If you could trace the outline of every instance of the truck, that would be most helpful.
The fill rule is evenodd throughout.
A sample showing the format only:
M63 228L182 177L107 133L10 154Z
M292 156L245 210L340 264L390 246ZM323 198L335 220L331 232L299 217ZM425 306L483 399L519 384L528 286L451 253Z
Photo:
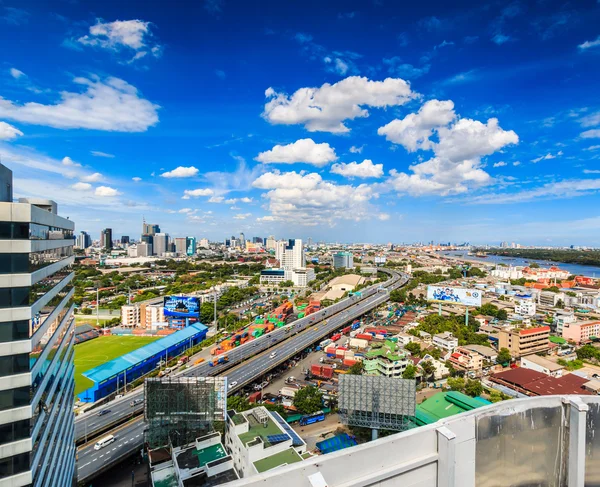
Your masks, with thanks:
M336 341L340 339L341 338L341 334L339 333L335 334L331 337L331 340L335 342Z
M322 348L324 348L332 342L333 341L329 339L323 340L325 341L320 342L319 346Z
M177 364L180 366L187 363L189 361L189 357L187 356L183 356L178 360Z
M197 365L205 361L205 359L204 358L201 358L197 359L194 363L194 365Z
M284 397L290 398L294 397L297 391L297 389L290 387L285 386L279 390L279 394Z
M229 360L227 355L223 355L209 362L209 366L213 367L219 364L222 364L228 362Z

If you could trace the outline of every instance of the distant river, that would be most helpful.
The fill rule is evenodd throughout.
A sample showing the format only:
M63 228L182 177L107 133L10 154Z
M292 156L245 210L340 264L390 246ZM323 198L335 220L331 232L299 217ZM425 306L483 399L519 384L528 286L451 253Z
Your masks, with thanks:
M542 267L549 267L554 265L575 275L582 275L592 277L600 277L600 267L586 265L582 265L540 260L531 259L513 258L504 256L490 255L486 258L477 257L473 255L469 256L467 251L448 251L446 252L439 252L444 255L461 258L472 261L479 261L483 263L492 264L501 263L514 266L526 266L532 262L536 262Z

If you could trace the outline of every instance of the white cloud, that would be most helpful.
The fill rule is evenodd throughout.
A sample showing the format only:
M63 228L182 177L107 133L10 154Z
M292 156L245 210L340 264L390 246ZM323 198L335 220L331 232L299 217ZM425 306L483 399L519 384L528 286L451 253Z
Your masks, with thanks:
M543 160L549 160L554 159L563 155L563 151L559 151L554 155L550 153L545 154L547 155L541 156L531 160L531 162L536 163L537 163Z
M600 170L593 170L585 169L584 168L583 173L588 174L600 174Z
M221 203L226 199L222 196L213 196L207 201L210 203Z
M506 131L500 128L496 118L489 119L487 123L465 118L458 118L454 112L454 104L450 101L431 100L423 105L417 113L410 114L402 120L396 120L379 129L378 133L392 141L403 145L408 151L423 150L433 150L434 158L409 166L410 174L392 170L386 184L398 192L419 195L437 194L443 196L464 193L471 187L479 187L489 184L492 180L489 174L482 169L481 157L490 155L508 145L519 143L518 135L513 131ZM437 133L437 142L430 139Z
M185 178L192 177L197 175L199 171L196 167L192 166L188 167L180 166L172 170L164 173L159 176L166 178Z
M583 117L578 122L584 127L589 127L593 126L600 125L600 112L596 112Z
M350 178L378 178L383 176L383 164L375 164L370 160L366 159L361 163L356 162L333 164L330 172Z
M588 147L582 150L586 151L594 151L600 149L600 145L593 145Z
M23 136L23 133L15 127L7 123L0 121L0 140L13 140L19 136Z
M90 79L78 77L73 80L76 84L86 88L86 92L76 93L63 91L60 95L61 99L55 104L49 105L33 102L19 104L0 97L0 117L26 123L64 129L80 128L98 130L126 132L143 132L158 122L158 106L140 97L137 88L118 78L110 77L102 81L96 77Z
M537 201L541 199L552 199L578 197L588 195L600 191L600 179L572 179L548 183L540 187L526 190L514 193L497 193L478 196L469 200L469 203L476 204L502 204L519 203L529 201Z
M26 76L25 73L15 68L10 68L9 73L10 71L10 74L13 78L18 79L24 76Z
M499 161L501 162L494 163L493 166L495 168L499 167L503 167L507 166L507 163L503 161Z
M100 186L96 188L95 193L96 196L105 197L113 197L121 195L122 193L113 188L106 186Z
M581 50L586 50L592 48L599 47L600 45L600 36L598 36L595 40L591 41L586 41L577 47Z
M520 161L516 161L512 163L514 167L521 165L521 162Z
M285 145L276 145L270 150L259 154L254 160L264 163L284 163L288 164L297 163L303 163L312 164L318 166L323 166L338 159L334 149L327 143L316 144L311 138L301 139L293 143Z
M146 22L139 20L118 21L104 23L99 18L96 24L90 27L88 34L77 39L77 42L83 45L102 48L116 52L125 51L136 54L126 63L131 63L143 58L149 53L158 58L162 52L162 47L153 41L150 29L150 22Z
M68 157L64 157L61 162L64 166L73 167L81 167L81 164L74 161L69 157L67 156Z
M249 197L243 197L239 199L240 202L245 203L251 203L253 202L253 198Z
M90 175L82 176L82 180L86 182L99 182L103 180L105 178L99 173L97 172Z
M492 41L497 45L501 45L511 40L511 37L500 33L492 37Z
M184 195L181 199L190 199L191 197L195 198L203 196L210 196L214 194L213 190L209 188L198 188L200 189L190 190L184 190Z
M323 180L319 174L315 173L279 172L275 171L263 174L254 181L253 186L259 189L268 190L263 195L268 204L271 215L262 218L258 221L293 221L295 224L313 226L324 223L334 225L341 220L351 220L358 221L371 218L373 211L369 204L370 200L378 196L371 186L363 184L357 186L347 185L339 185L332 182Z
M233 218L237 220L244 220L252 216L252 214L250 213L246 213L242 214L236 214Z
M112 154L107 153L99 151L90 151L91 154L95 157L109 158L113 158L116 157Z
M352 76L333 84L326 83L319 88L302 88L298 90L291 96L281 92L277 92L272 88L266 89L265 96L270 99L266 104L262 115L270 124L282 124L286 125L303 124L308 131L322 131L334 133L346 133L351 130L342 122L359 118L367 117L370 113L364 107L376 107L380 108L403 105L415 97L415 93L411 91L409 84L402 79L387 78L383 81L372 81L364 77Z
M179 210L178 209L178 213L183 214L192 214L198 211L190 208L183 208Z
M388 221L390 219L390 215L386 213L381 213L376 217L381 221Z
M132 177L132 180L135 182L139 182L143 179L140 177Z
M589 130L582 133L579 135L583 138L600 138L600 129L592 129L594 130Z
M89 191L92 187L92 185L88 183L83 182L79 182L72 185L71 184L71 188L77 191Z
M351 146L349 150L350 153L362 153L363 149L364 146L356 147L358 146Z
M447 125L455 119L454 105L452 101L431 100L422 105L417 113L411 113L401 120L397 119L378 129L378 134L386 137L387 140L404 146L408 151L413 152L419 149L429 149L432 145L430 138L433 134L434 129Z

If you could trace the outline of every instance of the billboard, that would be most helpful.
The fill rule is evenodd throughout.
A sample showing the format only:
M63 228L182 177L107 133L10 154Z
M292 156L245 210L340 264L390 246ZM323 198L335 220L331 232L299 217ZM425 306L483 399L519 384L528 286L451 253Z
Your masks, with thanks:
M409 428L416 409L416 384L414 380L378 376L341 374L339 378L338 401L338 410L340 419L343 424L371 428L381 428L401 431Z
M183 318L189 317L198 318L199 316L199 300L197 297L177 296L164 296L164 316L184 317Z
M480 307L483 293L481 290L476 289L458 288L438 286L428 286L427 291L427 300L435 302L460 304L462 305Z

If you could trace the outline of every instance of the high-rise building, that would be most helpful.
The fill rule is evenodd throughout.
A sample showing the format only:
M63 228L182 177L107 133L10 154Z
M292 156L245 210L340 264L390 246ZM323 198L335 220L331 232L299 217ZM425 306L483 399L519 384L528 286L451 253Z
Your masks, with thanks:
M239 247L243 249L245 249L246 245L246 240L244 234L245 233L240 233L239 243Z
M165 233L158 233L153 236L154 241L153 246L153 254L161 257L164 253L169 251L169 235Z
M202 238L200 241L200 247L203 248L208 249L209 247L209 240L206 238Z
M89 248L92 244L92 241L90 236L87 232L83 231L80 231L79 235L77 237L76 242L76 246L81 249L85 249Z
M307 241L307 247L310 248L313 246L313 242L311 237L309 237Z
M74 418L73 412L74 374L73 358L74 322L72 317L73 277L73 222L57 215L55 202L39 199L21 199L15 204L3 189L12 186L12 173L0 164L0 193L3 197L0 207L2 224L0 228L0 244L3 254L0 287L4 288L0 294L0 472L0 485L21 486L62 486L73 485L75 466Z
M100 238L100 247L104 249L109 249L109 250L113 248L112 235L112 230L111 228L107 228L102 230Z
M350 269L354 267L353 256L352 252L338 252L333 255L333 263L334 269L343 268Z
M188 256L192 256L196 255L197 249L197 244L196 237L187 237L187 248L186 252Z
M284 270L293 270L299 268L303 268L305 264L304 249L301 239L289 239L285 246L280 260L281 266Z
M146 223L144 219L143 224L142 236L143 235L148 235L153 236L161 231L159 226L158 224L154 224Z
M267 237L266 242L266 246L265 244L266 250L275 250L276 242L275 238L272 234L271 236Z
M179 255L186 255L187 253L187 242L188 238L184 237L174 238L175 250L175 252Z
M125 235L123 235L120 241L122 245L126 245L130 243L130 237Z

